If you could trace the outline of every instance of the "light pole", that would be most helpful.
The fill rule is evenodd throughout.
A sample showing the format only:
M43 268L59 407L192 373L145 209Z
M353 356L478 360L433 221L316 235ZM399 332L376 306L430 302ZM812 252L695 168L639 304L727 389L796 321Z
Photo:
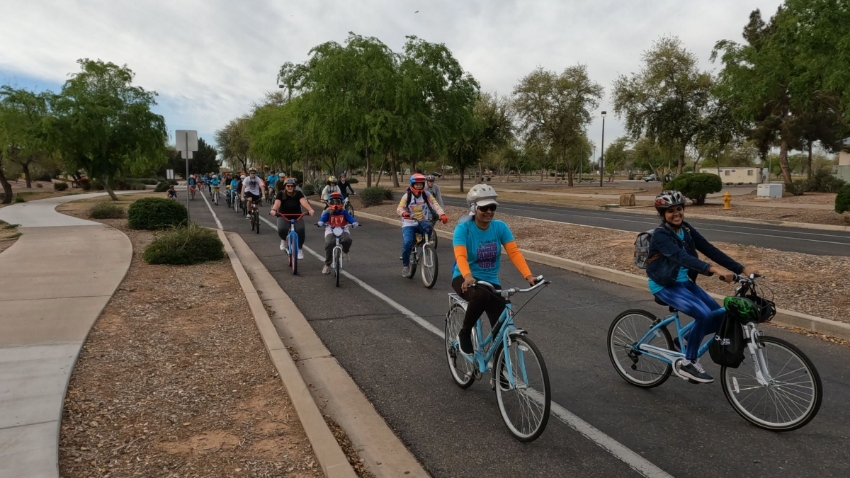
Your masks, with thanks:
M607 112L602 110L601 114L603 122L602 125L602 138L600 148L601 148L600 159L600 187L603 187L604 171L604 139L605 119Z

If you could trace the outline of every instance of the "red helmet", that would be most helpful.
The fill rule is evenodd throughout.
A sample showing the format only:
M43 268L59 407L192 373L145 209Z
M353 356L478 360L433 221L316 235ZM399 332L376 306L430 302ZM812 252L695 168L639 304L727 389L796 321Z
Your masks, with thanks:
M416 173L412 175L411 174L409 181L409 182L411 186L416 183L423 183L423 186L426 181L426 177L422 174Z
M330 196L329 203L329 209L332 211L339 211L343 209L343 200L342 195L338 192L333 192Z

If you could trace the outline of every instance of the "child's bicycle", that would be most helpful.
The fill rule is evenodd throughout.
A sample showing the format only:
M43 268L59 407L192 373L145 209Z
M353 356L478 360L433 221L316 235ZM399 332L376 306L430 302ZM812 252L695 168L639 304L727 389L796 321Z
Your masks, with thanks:
M822 382L814 365L806 355L795 346L779 338L762 335L755 324L770 321L775 313L775 305L762 297L754 275L747 277L735 275L735 281L739 283L734 296L752 300L754 320L741 320L739 312L726 311L741 322L746 347L743 362L736 368L722 366L720 381L726 398L738 414L754 425L771 431L790 431L804 426L815 417L821 404L823 393ZM676 365L686 356L677 347L667 328L670 323L675 323L678 342L686 347L685 338L694 323L682 327L678 311L670 306L671 315L663 320L644 310L628 310L620 314L611 324L607 339L609 356L618 374L630 384L643 388L651 388L661 385L673 374L682 379L688 380L679 374ZM701 344L698 353L701 357L708 349L713 339Z
M342 261L343 249L340 240L340 238L344 232L349 231L351 227L357 227L352 224L350 224L343 227L333 227L332 232L335 237L335 245L332 251L332 256L331 269L334 275L336 287L339 287L340 276L342 271ZM327 226L316 225L318 227L323 228Z
M424 287L431 289L436 283L439 271L438 264L438 258L435 249L436 232L432 229L431 233L420 234L416 232L414 245L411 251L408 278L414 278L417 268L421 264L421 277Z
M297 257L299 248L297 232L295 230L295 225L297 221L304 217L307 213L293 214L285 214L277 213L276 216L281 217L290 222L290 229L286 241L287 246L286 250L287 256L288 254L289 265L292 270L293 275L297 274L297 263L298 259Z
M485 373L492 372L490 387L495 390L500 412L507 427L516 439L523 442L533 441L543 433L550 415L551 395L548 373L542 355L536 345L528 338L525 330L516 328L512 319L518 312L513 310L509 298L514 294L535 291L551 283L538 275L536 285L525 289L516 288L497 290L489 283L480 280L474 285L506 299L506 307L493 329L493 333L488 333L484 338L480 317L472 331L473 357L466 356L460 351L457 336L462 326L466 312L467 302L455 293L449 293L450 309L446 315L445 336L446 355L451 374L457 385L464 389L468 388Z

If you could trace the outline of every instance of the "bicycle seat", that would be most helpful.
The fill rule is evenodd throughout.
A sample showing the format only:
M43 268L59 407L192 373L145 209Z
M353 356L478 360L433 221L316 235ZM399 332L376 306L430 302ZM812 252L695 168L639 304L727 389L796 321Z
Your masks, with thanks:
M676 309L657 297L654 297L655 302L660 305L664 306L668 306L668 308L671 313L675 313L679 311Z

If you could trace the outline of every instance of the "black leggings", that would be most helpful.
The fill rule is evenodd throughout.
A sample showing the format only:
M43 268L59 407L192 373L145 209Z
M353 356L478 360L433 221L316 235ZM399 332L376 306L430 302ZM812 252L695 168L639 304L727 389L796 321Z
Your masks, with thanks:
M486 312L492 328L498 320L505 307L506 302L501 296L495 295L483 287L469 287L465 293L460 291L464 280L461 276L452 279L452 287L462 298L468 302L467 308L462 329L471 330L482 313ZM497 284L493 284L497 290L501 287Z
M290 221L282 217L277 217L277 228L279 237L283 240L286 241L290 228ZM303 248L305 240L305 223L303 218L302 218L295 222L295 230L298 237L298 247L299 249Z

